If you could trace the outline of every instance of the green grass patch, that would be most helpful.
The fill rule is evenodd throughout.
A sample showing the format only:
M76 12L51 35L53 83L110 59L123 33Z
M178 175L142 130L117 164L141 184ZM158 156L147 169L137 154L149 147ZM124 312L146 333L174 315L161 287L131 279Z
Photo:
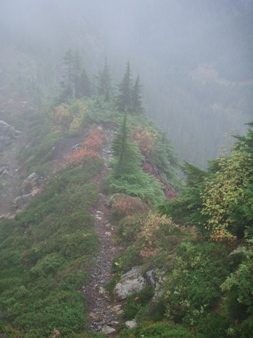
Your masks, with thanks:
M84 332L87 322L87 314L83 294L79 291L87 282L92 262L91 257L97 249L98 242L93 227L93 219L91 215L91 209L97 200L97 188L89 181L102 169L102 161L96 160L73 168L69 167L59 172L48 182L47 186L40 196L34 199L25 210L17 214L14 219L1 222L0 231L0 265L1 269L0 282L0 320L6 328L11 327L20 331L20 337L48 337L56 327L63 337L70 337L75 333Z

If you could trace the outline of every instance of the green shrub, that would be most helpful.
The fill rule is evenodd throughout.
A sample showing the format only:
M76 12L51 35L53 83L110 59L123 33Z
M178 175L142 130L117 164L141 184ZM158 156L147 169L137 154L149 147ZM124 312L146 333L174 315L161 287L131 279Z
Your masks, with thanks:
M161 322L155 323L145 322L136 328L129 330L123 330L120 335L120 338L135 338L133 337L140 338L180 338L178 337L187 338L203 338L205 337L194 333L179 325L175 325L174 323L166 322Z
M228 252L226 248L216 243L211 243L183 242L176 250L176 267L169 276L168 283L166 283L167 312L167 316L178 322L183 322L194 327L195 324L200 321L202 317L205 317L206 313L215 308L221 300L222 292L220 286L225 279L228 273L227 256Z
M151 286L147 286L139 292L131 295L127 297L125 306L124 307L124 317L126 320L130 320L136 318L134 317L139 316L145 311L145 307L149 301L150 301L154 294L154 290Z

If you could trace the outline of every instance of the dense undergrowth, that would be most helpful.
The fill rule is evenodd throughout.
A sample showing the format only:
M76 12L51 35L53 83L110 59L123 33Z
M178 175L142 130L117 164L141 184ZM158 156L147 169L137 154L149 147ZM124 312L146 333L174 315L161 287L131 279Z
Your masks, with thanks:
M92 337L92 333L84 333L87 328L87 315L82 288L88 280L92 262L91 258L97 249L97 239L93 229L93 219L90 212L97 200L97 187L90 182L102 169L101 149L105 139L102 126L109 123L114 129L122 122L122 116L114 109L113 105L98 99L96 100L71 100L67 103L49 107L38 114L25 114L23 123L29 127L28 144L18 155L23 178L33 172L45 177L51 177L44 181L41 192L29 205L26 209L16 214L15 218L0 222L0 250L1 262L0 291L1 295L0 308L0 332L5 333L10 337L43 337L54 336L59 329L61 336L69 337L80 334ZM66 156L59 165L62 168L53 174L53 166L55 159L54 150L57 142L74 137L81 140L79 148ZM153 135L152 142L159 144L157 128L148 120L141 116L131 121L139 128L135 128L136 132L142 130L145 135ZM158 167L167 167L167 172L177 178L173 168L165 157L156 154ZM139 136L137 140L128 141L137 146L137 141L141 142L143 137ZM167 154L171 149L171 156L176 160L171 148L164 153ZM162 185L156 181L162 196ZM147 178L150 174L142 172ZM151 156L151 139L149 152ZM146 194L148 199L153 199Z
M78 292L88 279L88 273L92 256L97 247L97 240L93 228L93 220L89 210L97 200L97 194L96 187L90 183L91 178L101 169L101 163L98 159L76 167L63 170L47 182L47 188L31 203L27 209L17 214L14 219L3 222L0 227L1 247L1 279L0 283L1 295L0 309L2 322L8 323L15 327L20 328L22 336L29 337L47 336L51 334L53 329L60 327L63 335L68 336L73 332L79 332L83 330L87 320L85 306L82 293Z
M103 130L104 125L110 125L116 133L112 142L112 159L109 163L110 171L104 183L111 209L111 222L116 228L116 242L125 249L123 254L115 258L112 268L115 277L105 286L111 292L123 273L137 265L142 267L143 274L151 270L155 272L160 288L156 290L148 286L139 293L128 296L122 320L136 319L139 326L130 330L122 329L118 337L194 337L199 338L228 337L239 338L253 335L252 230L253 211L252 177L252 129L244 136L238 136L232 154L211 162L207 171L203 171L187 163L182 167L186 177L185 185L181 190L177 172L178 161L168 140L143 114L133 115L117 111L113 102L106 102L100 99L70 100L48 109L39 115L29 116L30 129L28 144L18 156L24 177L34 171L43 176L52 176L45 181L42 192L22 211L13 218L0 223L0 294L0 331L11 337L52 337L56 334L65 337L90 337L99 335L85 332L87 321L86 308L81 290L88 279L93 255L97 248L97 239L93 229L91 210L97 200L97 187L90 182L101 171L103 164L101 148L107 140ZM58 141L73 137L81 138L80 148L69 154L61 164L62 169L53 174L54 148Z
M127 245L125 253L115 261L115 284L117 276L129 269L131 260L143 267L143 272L153 269L163 281L157 296L147 303L138 303L138 294L134 294L136 302L131 299L127 300L125 313L131 313L139 324L137 328L130 330L123 330L119 337L212 337L248 337L253 335L253 328L252 237L253 205L252 193L253 165L252 148L253 132L251 127L245 136L238 136L231 154L210 162L208 171L203 171L187 163L182 167L186 177L186 185L179 198L162 204L157 208L158 214L144 212L140 214L131 212L123 214L119 221L118 213L114 210L114 220L119 223L117 235L119 243L124 243L125 238L132 245Z

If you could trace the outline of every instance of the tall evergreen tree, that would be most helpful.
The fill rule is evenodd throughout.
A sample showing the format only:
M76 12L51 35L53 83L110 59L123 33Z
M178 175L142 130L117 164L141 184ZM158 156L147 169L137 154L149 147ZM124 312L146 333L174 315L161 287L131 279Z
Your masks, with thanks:
M73 75L74 73L73 80L74 96L75 98L79 98L82 96L81 85L81 77L83 66L83 62L81 57L79 54L78 50L77 49L73 57Z
M132 91L132 97L131 112L135 114L140 114L144 112L144 110L142 104L141 86L140 84L139 75L138 75L134 84Z
M130 133L129 127L127 125L127 113L125 113L123 121L116 136L113 141L112 146L113 155L116 160L114 167L115 178L123 174L131 174L135 175L139 166L141 162L142 156L137 145L134 143L129 141L129 137Z
M87 73L85 69L83 69L83 70L80 77L80 97L90 97L92 94L92 87L91 82Z
M64 73L63 78L64 76L64 80L67 84L72 83L73 83L74 77L74 55L71 49L68 49L63 57Z
M116 102L117 108L120 112L129 111L131 111L132 101L132 80L131 75L130 64L131 63L127 62L126 69L122 80L119 84L118 87L119 93L116 98Z
M111 163L112 170L106 181L110 191L113 192L119 192L134 196L157 203L160 203L164 198L161 185L154 177L144 172L141 167L142 156L136 143L129 140L130 131L127 125L127 114L126 111L121 125L112 143L113 159Z
M58 103L61 103L72 97L74 93L73 80L74 82L74 57L73 53L71 49L70 49L65 52L65 53L63 57L63 79L60 84L61 84L62 90L58 99Z
M105 101L109 102L111 99L111 88L112 90L111 82L110 71L107 60L106 58L104 68L102 72L99 72L98 77L98 84L97 91L99 96L103 96Z

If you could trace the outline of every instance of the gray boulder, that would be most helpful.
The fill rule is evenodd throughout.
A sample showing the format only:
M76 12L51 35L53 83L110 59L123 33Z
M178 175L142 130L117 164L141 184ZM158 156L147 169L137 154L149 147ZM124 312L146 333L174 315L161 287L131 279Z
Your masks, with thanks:
M125 299L128 296L134 293L141 291L147 284L146 280L144 279L142 275L141 268L139 267L134 267L129 271L125 274L121 276L119 283L117 283L113 292L116 297L117 298L121 300Z
M14 206L17 210L21 210L24 209L24 208L31 200L34 196L31 192L30 194L19 196L16 198L15 198L14 202Z
M9 125L9 124L2 120L0 120L0 151L3 151L7 146L11 144L13 140L17 137L19 133L15 128L15 127Z
M41 183L41 179L36 173L32 173L24 180L21 186L22 191L22 195L24 194L28 194L35 190L39 188Z

